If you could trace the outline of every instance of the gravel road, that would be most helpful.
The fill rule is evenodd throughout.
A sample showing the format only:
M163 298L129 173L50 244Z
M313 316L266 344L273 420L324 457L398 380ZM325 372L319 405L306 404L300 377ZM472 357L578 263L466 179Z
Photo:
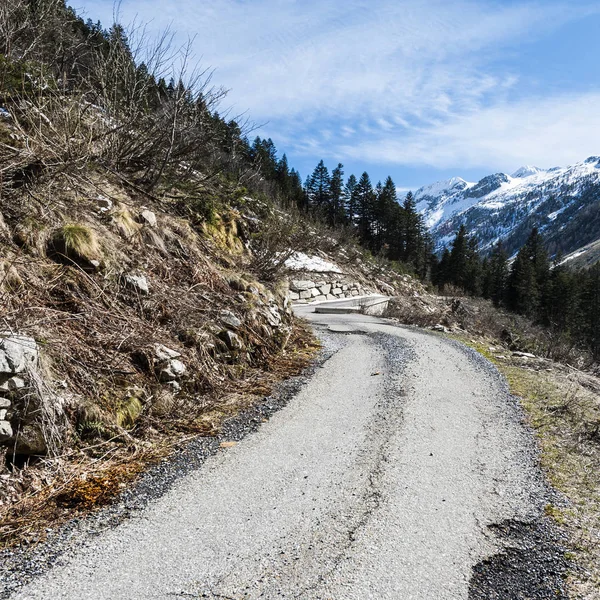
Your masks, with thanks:
M478 355L433 334L395 326L379 318L356 315L316 315L306 308L299 311L311 320L327 346L335 351L285 408L233 447L217 452L135 516L64 554L52 570L34 580L11 597L20 599L127 600L182 598L253 599L257 598L438 600L478 598L473 582L473 572L492 590L486 598L561 598L560 579L548 557L555 551L551 543L545 551L540 582L518 582L536 589L516 590L503 580L506 591L489 583L495 575L487 568L507 542L494 532L505 523L538 524L549 493L538 470L534 443L523 423L520 410L497 372Z

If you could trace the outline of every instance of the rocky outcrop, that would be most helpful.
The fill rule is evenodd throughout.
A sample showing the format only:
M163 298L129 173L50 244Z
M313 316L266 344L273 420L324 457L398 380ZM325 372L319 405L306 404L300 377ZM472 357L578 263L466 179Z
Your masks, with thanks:
M26 392L28 387L26 381L28 371L36 369L39 358L37 345L34 339L28 336L13 334L9 332L1 332L0 337L0 444L13 439L14 432L11 420L20 399Z

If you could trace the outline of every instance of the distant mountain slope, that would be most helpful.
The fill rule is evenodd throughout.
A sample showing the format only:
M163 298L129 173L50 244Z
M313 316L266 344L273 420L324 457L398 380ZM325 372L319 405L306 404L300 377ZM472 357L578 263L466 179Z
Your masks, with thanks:
M417 208L423 215L435 241L436 249L441 250L450 243L461 224L465 225L468 231L478 237L482 251L488 249L500 238L510 253L516 252L525 241L532 227L536 226L545 234L551 254L565 255L576 251L586 245L600 239L600 157L591 157L570 167L546 169L529 166L523 167L511 175L500 173L487 176L477 183L468 182L458 177L421 188L415 193Z

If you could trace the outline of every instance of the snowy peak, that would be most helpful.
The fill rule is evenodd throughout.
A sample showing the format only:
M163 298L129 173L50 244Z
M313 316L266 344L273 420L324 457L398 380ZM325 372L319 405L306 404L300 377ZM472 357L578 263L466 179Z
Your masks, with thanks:
M470 198L481 198L490 194L501 187L504 184L510 182L510 178L504 173L499 173L487 176L482 179L475 185L466 191L464 195Z
M431 197L437 197L443 194L445 195L463 190L472 185L459 177L454 177L447 180L441 181L422 187L415 192L414 197L416 201Z
M512 178L526 178L536 174L545 172L545 170L534 166L527 165L520 168L511 175Z
M458 177L420 188L415 195L417 207L432 235L438 251L449 245L461 225L465 225L469 233L477 237L483 252L501 239L509 251L518 249L534 225L538 227L552 245L551 251L569 252L600 237L600 157L593 156L571 166L545 169L529 165L522 167L512 174L498 173L487 176L476 183L470 183Z

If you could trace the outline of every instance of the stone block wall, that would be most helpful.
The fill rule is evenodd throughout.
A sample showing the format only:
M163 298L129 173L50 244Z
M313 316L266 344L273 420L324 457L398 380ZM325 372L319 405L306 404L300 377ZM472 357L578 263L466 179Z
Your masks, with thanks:
M349 298L366 294L371 293L371 290L364 287L360 284L342 279L333 279L331 277L320 279L299 279L290 281L290 289L289 296L292 301L298 303L306 303Z

